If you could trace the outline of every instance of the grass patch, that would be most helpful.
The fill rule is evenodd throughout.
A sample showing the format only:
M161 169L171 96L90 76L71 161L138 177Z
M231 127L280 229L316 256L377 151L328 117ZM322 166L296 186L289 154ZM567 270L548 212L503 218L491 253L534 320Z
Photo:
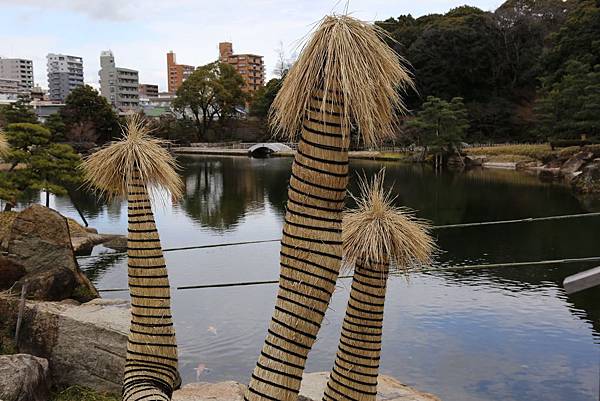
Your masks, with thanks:
M586 151L594 153L595 157L600 156L600 144L588 145L583 147L577 146L562 148L558 148L553 151L549 144L517 144L513 145L468 148L464 149L466 154L471 155L487 156L489 162L522 162L538 160L546 162L552 159L557 159L563 162L579 152Z
M577 153L581 151L590 151L596 155L600 155L600 144L596 144L592 145L587 145L582 148L578 146L567 147L561 149L557 151L558 156L562 159L567 159Z
M523 155L505 154L500 155L494 155L487 157L486 162L507 163L511 163L530 162L537 160L528 156Z
M120 401L121 397L116 395L104 393L100 393L88 388L80 386L72 386L63 390L54 392L51 396L50 401Z
M388 160L403 161L407 161L411 160L411 155L407 153L399 152L380 152L376 157L376 159L381 160Z
M490 157L495 156L495 157L500 156L521 157L521 158L525 157L529 160L544 160L556 155L559 151L553 151L549 144L517 144L513 145L497 146L471 148L467 148L463 150L470 155L485 155ZM504 160L507 161L526 161L524 160Z

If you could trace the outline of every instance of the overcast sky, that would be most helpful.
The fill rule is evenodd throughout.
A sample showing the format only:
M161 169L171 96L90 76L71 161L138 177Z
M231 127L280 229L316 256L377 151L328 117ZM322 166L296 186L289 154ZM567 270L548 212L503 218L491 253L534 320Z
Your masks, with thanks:
M109 49L113 51L118 66L136 69L140 71L140 82L158 84L161 90L166 90L166 52L172 50L176 53L178 63L200 65L213 61L218 57L218 41L233 41L234 52L264 55L268 77L272 76L280 43L287 54L292 54L315 23L326 14L332 12L343 13L346 6L346 0L211 0L0 0L0 56L32 59L34 64L35 83L47 88L45 57L48 52L69 54L84 57L85 82L97 88L100 51ZM454 7L465 4L465 0L350 0L347 10L362 20L374 21L409 13L416 16L432 13L443 13ZM471 0L467 3L488 10L494 10L502 0Z

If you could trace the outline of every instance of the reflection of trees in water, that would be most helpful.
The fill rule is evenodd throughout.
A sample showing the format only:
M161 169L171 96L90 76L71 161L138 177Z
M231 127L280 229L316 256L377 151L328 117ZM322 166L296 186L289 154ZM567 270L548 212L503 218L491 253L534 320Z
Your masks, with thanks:
M94 283L107 271L111 269L112 267L126 258L126 254L111 254L109 253L86 259L79 260L80 267L87 277Z
M255 164L260 172L260 179L266 195L270 203L276 212L282 216L284 215L287 201L287 189L289 182L292 160L291 158L284 157L280 158L275 158L259 161Z
M596 194L578 194L577 197L583 208L586 212L600 212L600 195Z
M80 209L86 218L96 218L101 215L106 205L106 200L102 198L86 187L69 188L70 196L58 197L55 198L55 202L58 207L66 209L72 207L73 203Z
M181 204L187 215L204 225L220 231L232 228L248 213L264 207L264 196L263 189L257 182L256 171L250 164L251 159L235 157L211 158L183 158L182 163L184 167L182 173L185 186L185 195Z
M477 168L475 169L468 170L462 173L472 181L480 181L484 183L507 183L513 185L521 185L531 187L537 186L541 187L556 186L565 186L560 182L548 182L540 180L534 173L518 172L508 169L489 169Z
M370 161L353 161L350 166L356 171L364 170L370 175L379 169L381 165L386 166L386 183L390 186L394 184L393 192L398 196L396 203L415 209L419 216L433 221L437 225L468 222L521 218L583 212L581 205L568 188L561 186L539 185L534 177L524 176L519 172L511 171L496 172L487 170L471 173L454 172L446 171L437 175L429 166L415 165L405 165L397 163L374 163ZM354 178L350 190L357 190Z
M54 197L54 201L57 209L62 210L66 210L77 207L84 215L88 219L95 219L102 216L105 211L109 217L118 220L122 214L124 201L116 199L109 202L105 198L100 196L86 186L68 188L69 192L69 196Z

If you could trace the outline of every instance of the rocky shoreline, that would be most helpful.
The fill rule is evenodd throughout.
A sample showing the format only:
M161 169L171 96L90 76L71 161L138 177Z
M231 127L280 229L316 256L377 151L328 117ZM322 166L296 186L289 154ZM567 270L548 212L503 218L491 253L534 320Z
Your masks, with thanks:
M547 151L524 151L519 154L519 146L514 146L515 153L510 153L511 146L506 146L501 155L488 155L484 153L488 150L492 152L497 148L482 148L473 154L468 153L473 151L467 150L467 154L464 158L464 163L467 167L502 168L515 169L537 175L542 181L555 181L564 182L572 188L576 194L600 194L600 145L589 145L575 148L568 148L558 151L551 151L549 147ZM498 160L499 159L514 159L514 161Z
M21 340L18 345L22 354L0 357L0 365L13 367L3 373L0 369L0 390L0 398L4 401L20 401L14 394L22 389L22 383L28 382L28 387L38 388L39 394L47 394L48 386L63 388L74 385L83 386L101 393L120 394L125 361L130 315L130 310L128 301L95 299L82 304L72 300L59 302L27 301L24 309ZM192 383L185 385L172 396L174 401L242 401L245 385L231 381L216 383ZM438 397L414 389L389 376L380 375L377 400L420 401L440 401ZM320 372L305 374L301 392L305 400L321 401L328 374ZM0 294L0 331L4 332L13 327L20 298L9 294ZM36 398L32 396L26 400L43 401L44 397ZM11 390L13 395L2 393Z

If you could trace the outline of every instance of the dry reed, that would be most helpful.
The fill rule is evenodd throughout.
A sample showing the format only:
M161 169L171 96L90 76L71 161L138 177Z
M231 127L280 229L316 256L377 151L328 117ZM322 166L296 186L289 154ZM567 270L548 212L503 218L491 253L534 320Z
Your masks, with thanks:
M310 107L311 98L317 90L323 90L320 110L324 114L336 105L341 105L342 132L348 134L353 127L359 132L359 140L367 145L376 145L385 139L393 136L397 128L399 113L406 111L400 92L413 85L412 78L405 67L403 59L384 42L385 34L379 27L345 15L323 17L318 27L304 46L300 56L286 77L270 111L270 123L276 136L282 136L292 140L297 139L301 128L301 123Z
M149 189L163 188L169 191L173 198L179 199L182 195L182 182L176 171L178 166L174 158L163 146L169 142L151 136L152 129L146 121L137 113L128 117L123 131L121 140L107 144L103 148L86 158L82 164L85 181L96 190L109 198L126 196L128 184L137 170L142 181Z

